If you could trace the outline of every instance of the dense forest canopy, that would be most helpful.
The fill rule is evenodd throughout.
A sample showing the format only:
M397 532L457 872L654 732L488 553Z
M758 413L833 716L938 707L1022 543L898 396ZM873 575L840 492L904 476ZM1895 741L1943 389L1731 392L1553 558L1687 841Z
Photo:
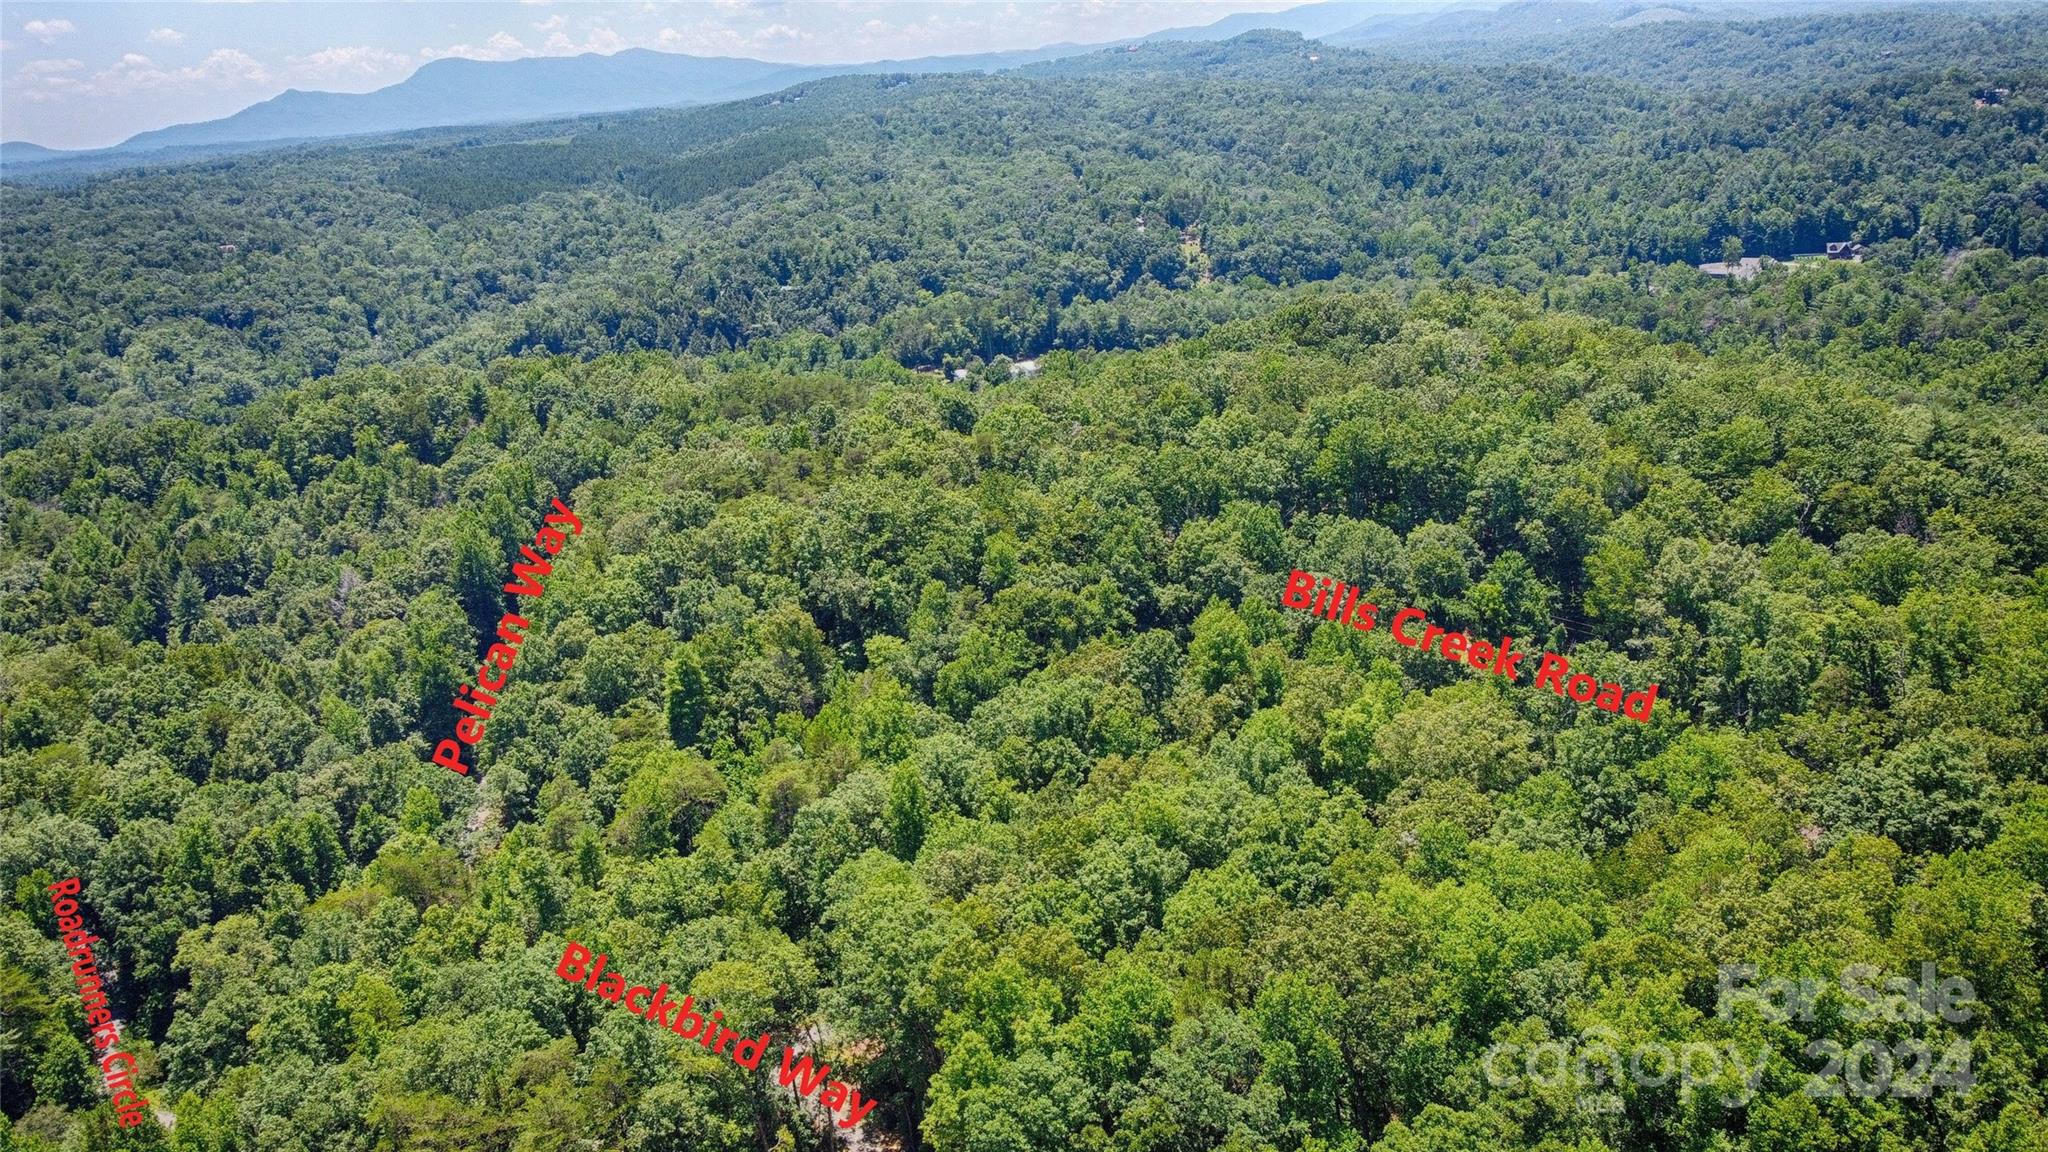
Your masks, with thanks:
M1918 11L1804 18L1699 35L1691 80L1516 59L1469 65L1352 52L1271 34L1078 59L1000 76L842 78L743 104L275 152L5 191L0 310L0 1133L25 1152L141 1146L203 1152L815 1150L845 1139L774 1080L634 1021L554 975L568 939L717 1006L734 1026L813 1049L879 1104L854 1146L962 1152L2046 1149L2048 1118L2048 217L2039 21L1989 11L1964 40ZM1336 576L1475 636L1512 635L1611 682L1662 686L1647 726L1281 607L1292 568ZM585 524L557 560L468 779L426 759L503 611L508 564L556 498ZM162 1125L114 1129L46 887L79 876L115 1012ZM1713 1076L1587 1080L1586 1052L1713 1051ZM1787 257L1845 237L1867 245L1862 261L1798 261L1738 283L1693 270L1730 247ZM1847 972L1967 980L1960 1012L1854 996ZM1782 45L1811 81L1749 89L1720 66L1727 35ZM1805 1012L1729 1005L1730 970L1816 983ZM1855 65L1878 39L1924 56L1919 69ZM1545 1050L1580 1070L1546 1079L1522 1054Z
M1782 259L1845 238L1892 245L1900 261L1983 245L2020 257L2048 254L2048 181L2042 174L2044 32L2039 19L1984 20L1986 54L2034 61L1913 72L1826 69L1834 84L1807 89L1656 88L1522 63L1472 69L1338 50L1267 32L1216 45L1154 44L991 76L834 78L779 97L710 109L636 114L369 147L303 149L48 188L9 187L0 283L0 369L9 379L7 447L98 410L163 402L196 419L302 377L419 357L472 366L531 351L582 356L639 349L707 352L806 330L834 335L848 359L879 351L912 366L1051 350L1144 345L1262 307L1265 287L1339 278L1462 276L1533 291L1568 276L1718 259L1729 242ZM1978 108L1993 84L2009 95Z
M2039 10L2027 3L1963 3L1891 8L1878 18L1852 9L1806 13L1793 18L1760 18L1755 8L1743 19L1721 19L1713 6L1601 0L1554 2L1519 0L1488 13L1467 10L1464 20L1483 22L1487 35L1468 27L1393 29L1367 24L1327 38L1333 43L1474 68L1536 62L1574 72L1668 88L1730 87L1752 92L1818 91L1839 85L1844 77L1914 79L1928 72L2028 69L2039 65Z

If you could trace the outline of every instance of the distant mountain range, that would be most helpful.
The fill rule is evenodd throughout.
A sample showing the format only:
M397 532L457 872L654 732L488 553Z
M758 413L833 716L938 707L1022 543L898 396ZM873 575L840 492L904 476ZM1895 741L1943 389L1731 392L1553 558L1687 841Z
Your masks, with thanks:
M1290 32L1342 46L1377 47L1508 37L1525 43L1553 35L1665 21L1766 14L1758 3L1739 0L1523 0L1514 3L1423 7L1423 0L1335 0L1276 12L1235 14L1199 27L1174 28L1132 40L1090 44L1063 43L1034 49L837 65L801 66L744 58L695 56L632 48L609 56L534 57L505 61L448 59L427 63L404 81L361 94L289 90L224 118L144 132L110 148L64 152L21 141L0 144L0 163L19 173L109 168L140 161L185 160L287 143L435 128L550 119L641 108L721 102L758 96L838 74L992 72L1131 44L1162 41L1221 41L1259 28ZM1829 6L1822 1L1796 4L1801 9Z
M26 142L7 142L0 145L0 158L9 161L31 161L65 156L70 153Z
M1081 49L1061 46L1037 50L830 67L807 67L742 58L702 57L632 48L615 54L488 61L453 58L428 63L402 82L361 94L289 90L224 118L143 132L111 148L66 152L15 142L0 145L0 162L11 164L86 159L263 142L285 142L436 127L546 119L640 108L716 102L764 94L829 75L878 71L986 71L1012 67Z
M1845 7L1841 0L1708 0L1704 3L1693 0L1520 0L1495 6L1390 14L1383 9L1374 17L1317 37L1329 44L1347 47L1387 47L1391 44L1477 38L1529 40L1672 21L1725 20L1793 15L1826 8Z
M446 59L426 64L405 81L369 93L353 94L291 90L222 119L140 133L116 148L130 150L262 140L303 139L453 125L536 120L649 107L719 102L772 92L831 75L880 72L995 71L1083 50L1062 44L1042 49L837 66L794 66L745 58L703 57L641 49L566 57L535 57L504 61Z
M253 143L278 143L449 126L537 120L651 107L719 102L772 93L830 75L994 71L1095 51L1127 41L1110 44L1060 44L1034 49L837 65L801 66L745 58L703 57L632 48L615 54L486 61L455 58L429 62L404 81L364 94L290 90L223 118L144 132L110 148L64 152L25 142L0 143L0 165L39 166L83 162L98 167L156 153L184 157L242 149ZM1390 11L1386 4L1335 1L1271 13L1237 14L1201 27L1166 30L1140 40L1223 40L1255 28L1271 28L1314 36L1355 25L1365 17Z

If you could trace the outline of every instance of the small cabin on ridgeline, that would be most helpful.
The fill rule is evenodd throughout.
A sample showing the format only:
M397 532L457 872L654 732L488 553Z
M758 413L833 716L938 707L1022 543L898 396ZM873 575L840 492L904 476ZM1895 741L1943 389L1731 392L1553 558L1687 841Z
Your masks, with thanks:
M1745 257L1733 263L1718 261L1696 264L1696 269L1705 275L1746 281L1754 278L1766 268L1783 262L1769 256ZM1793 253L1791 263L1828 260L1861 262L1865 247L1857 241L1827 241L1822 252Z

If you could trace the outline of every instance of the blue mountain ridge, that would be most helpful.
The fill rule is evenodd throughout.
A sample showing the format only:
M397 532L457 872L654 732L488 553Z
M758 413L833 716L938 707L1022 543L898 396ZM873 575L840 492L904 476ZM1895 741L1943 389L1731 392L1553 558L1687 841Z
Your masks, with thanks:
M405 80L365 94L289 90L226 117L142 132L110 148L67 152L19 141L0 144L0 164L37 166L89 160L110 161L141 153L193 154L263 142L284 142L451 126L537 120L651 107L719 102L766 94L832 75L996 71L1131 43L1165 40L1222 40L1255 28L1269 28L1312 36L1351 26L1368 17L1412 9L1412 5L1338 0L1268 13L1236 13L1205 26L1171 29L1136 39L1099 43L1060 43L1040 48L848 64L805 66L734 57L704 57L635 48L615 53L483 61L455 58L429 62Z

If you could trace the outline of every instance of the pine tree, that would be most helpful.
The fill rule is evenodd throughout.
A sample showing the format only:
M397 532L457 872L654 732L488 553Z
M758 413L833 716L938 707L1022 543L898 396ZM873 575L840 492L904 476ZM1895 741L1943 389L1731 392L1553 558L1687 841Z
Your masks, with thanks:
M929 816L921 775L915 763L905 762L898 765L891 779L885 813L892 853L901 860L913 861L921 847L928 826Z
M706 686L700 662L690 647L682 646L668 669L666 696L666 715L671 740L677 748L687 748L697 741L706 708Z

